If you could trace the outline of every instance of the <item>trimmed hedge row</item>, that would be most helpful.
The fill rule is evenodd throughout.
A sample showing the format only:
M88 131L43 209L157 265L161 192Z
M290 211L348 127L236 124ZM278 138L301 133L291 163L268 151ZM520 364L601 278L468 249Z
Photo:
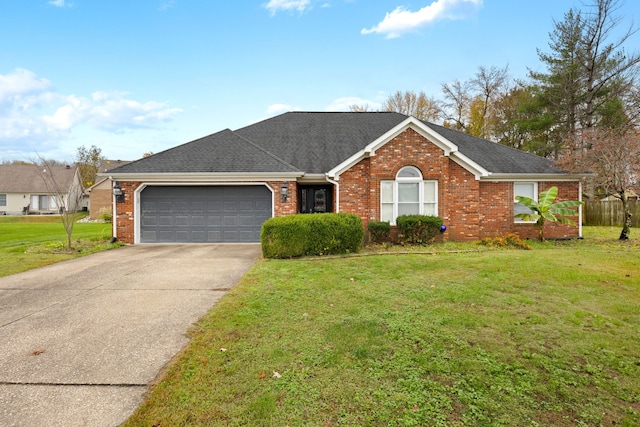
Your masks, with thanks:
M267 258L289 258L305 256L315 256L333 254L355 253L360 251L362 247L364 232L361 219L357 215L342 213L324 213L322 214L301 214L271 218L263 223L261 231L261 241L263 256Z

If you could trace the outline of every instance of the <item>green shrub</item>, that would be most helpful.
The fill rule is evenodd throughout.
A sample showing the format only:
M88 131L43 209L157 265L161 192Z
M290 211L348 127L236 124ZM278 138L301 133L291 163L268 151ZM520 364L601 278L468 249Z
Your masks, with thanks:
M370 221L367 227L371 237L371 241L375 243L380 243L389 241L390 237L391 226L389 222L384 222Z
M313 256L333 254L354 253L361 249L364 232L361 219L357 215L341 213L327 213L323 214L301 214L271 218L264 222L261 231L261 241L263 256L267 258L288 258L304 256Z
M398 217L396 221L397 226L400 228L399 238L401 243L406 244L424 244L432 242L434 238L439 232L443 222L441 217L421 215L404 215Z

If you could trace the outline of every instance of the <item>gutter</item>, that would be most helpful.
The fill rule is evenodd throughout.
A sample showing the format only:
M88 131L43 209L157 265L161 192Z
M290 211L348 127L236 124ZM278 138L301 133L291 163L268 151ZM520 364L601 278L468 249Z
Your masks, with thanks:
M479 178L482 181L526 181L536 181L540 182L549 181L579 181L589 174L576 174L556 173L546 174L524 173L491 173L487 176Z
M208 173L199 172L195 173L101 173L97 176L111 177L113 180L122 181L164 182L183 182L204 181L219 182L232 181L236 182L257 181L273 181L296 180L305 174L301 172L288 172L284 173L280 172L258 173L242 173L238 172L230 173Z

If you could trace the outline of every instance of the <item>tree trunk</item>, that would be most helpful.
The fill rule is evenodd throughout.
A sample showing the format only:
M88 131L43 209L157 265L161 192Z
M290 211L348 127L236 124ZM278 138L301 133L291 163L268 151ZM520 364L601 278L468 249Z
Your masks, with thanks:
M536 225L538 229L538 237L540 242L544 242L545 241L544 236L544 222L536 224Z
M620 235L619 240L628 240L630 232L631 224L631 219L632 215L630 211L626 192L622 190L621 194L621 198L623 210L624 219L623 223L623 227Z

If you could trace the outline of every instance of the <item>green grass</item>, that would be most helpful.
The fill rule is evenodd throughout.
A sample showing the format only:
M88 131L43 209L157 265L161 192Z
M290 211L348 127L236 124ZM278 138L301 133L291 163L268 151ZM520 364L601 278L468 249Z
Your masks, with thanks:
M74 250L70 252L66 250L67 244L67 235L59 216L1 216L0 221L0 257L2 261L0 265L0 277L16 273L81 256L114 247L109 242L111 238L111 224L99 223L75 223L72 235ZM82 214L77 217L82 219Z
M191 343L162 376L141 408L124 424L128 426L496 426L640 426L640 247L637 242L617 242L617 228L586 228L584 241L532 243L533 251L498 249L469 245L434 245L427 250L455 250L441 253L390 254L326 259L262 260L191 330Z

